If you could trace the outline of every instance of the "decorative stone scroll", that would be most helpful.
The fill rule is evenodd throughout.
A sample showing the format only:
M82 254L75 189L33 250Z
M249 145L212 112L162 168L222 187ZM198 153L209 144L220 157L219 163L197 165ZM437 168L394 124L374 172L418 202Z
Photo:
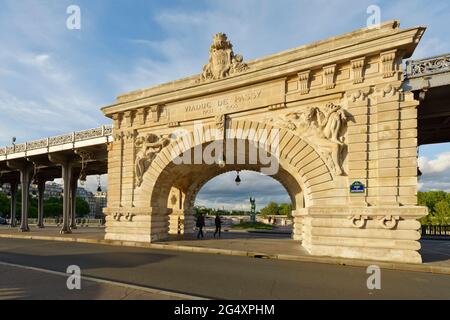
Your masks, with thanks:
M135 142L135 147L136 151L135 162L136 187L140 187L143 181L143 175L148 169L152 162L160 151L166 146L170 143L170 138L164 136L160 136L153 134L147 134L147 135L138 137Z
M394 229L397 225L397 224L400 219L400 217L398 216L389 215L379 218L380 225L385 229Z
M232 49L232 45L228 39L226 34L219 33L214 36L212 44L209 51L209 62L204 66L202 74L199 80L200 81L223 79L231 75L241 73L249 69L248 67L243 61L242 55L235 55Z
M358 228L364 228L369 217L365 215L357 215L349 217L349 221L350 220L353 227Z
M327 164L334 173L339 176L344 174L342 167L343 158L342 153L345 147L344 140L344 135L347 123L347 115L344 109L340 106L330 103L323 107L309 107L303 111L288 113L278 118L271 120L275 125L292 131L303 138L316 148L323 155L327 162Z

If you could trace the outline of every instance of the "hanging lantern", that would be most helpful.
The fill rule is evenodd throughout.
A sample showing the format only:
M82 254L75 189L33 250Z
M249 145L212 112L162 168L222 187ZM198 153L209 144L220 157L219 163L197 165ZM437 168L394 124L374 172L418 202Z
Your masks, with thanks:
M240 179L239 172L241 171L237 171L237 176L235 180L236 185L239 186L241 182L241 177Z
M86 174L83 169L80 173L79 180L81 185L84 186L86 183Z
M101 183L101 179L100 181L101 177L99 174L97 178L98 182L98 185L97 192L102 192Z

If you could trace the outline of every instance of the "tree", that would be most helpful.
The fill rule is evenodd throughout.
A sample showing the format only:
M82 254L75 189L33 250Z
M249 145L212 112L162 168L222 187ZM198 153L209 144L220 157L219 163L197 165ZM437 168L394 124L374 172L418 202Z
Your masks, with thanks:
M440 201L448 199L448 195L446 192L442 191L430 191L426 192L418 192L418 204L423 206L427 206L429 210L430 213L435 211L435 205Z
M281 215L290 216L288 217L292 216L292 206L291 204L283 203L279 205L279 214Z
M76 211L77 215L83 217L89 215L90 211L90 208L88 202L81 198L77 197L76 202Z
M2 193L0 193L0 216L5 217L10 214L10 202L6 195Z
M63 216L63 199L61 198L51 198L45 201L44 202L44 215L47 217Z
M449 211L450 203L450 194L443 191L430 191L426 192L418 192L418 204L424 206L428 207L429 215L420 219L421 224L437 224L437 225L450 223L450 215Z
M435 204L435 211L432 220L434 220L434 223L438 225L446 225L449 223L450 217L450 203L449 203L444 200L442 200Z
M261 215L265 216L272 215L278 215L279 213L279 207L277 203L275 202L270 202L268 205L261 210Z

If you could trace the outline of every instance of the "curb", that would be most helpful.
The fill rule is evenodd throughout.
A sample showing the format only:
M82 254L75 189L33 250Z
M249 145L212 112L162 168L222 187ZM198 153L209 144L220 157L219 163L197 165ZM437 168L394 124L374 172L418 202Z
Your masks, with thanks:
M257 258L276 260L292 261L346 266L357 267L367 267L375 264L383 269L401 271L429 273L450 275L450 267L426 264L415 264L364 260L328 257L312 256L303 256L280 254L270 254L258 252L254 252L214 248L209 248L156 243L149 243L115 240L93 239L84 238L49 236L20 235L0 234L0 238L9 239L17 239L66 242L72 242L118 246L144 248L185 252L213 254L233 256Z

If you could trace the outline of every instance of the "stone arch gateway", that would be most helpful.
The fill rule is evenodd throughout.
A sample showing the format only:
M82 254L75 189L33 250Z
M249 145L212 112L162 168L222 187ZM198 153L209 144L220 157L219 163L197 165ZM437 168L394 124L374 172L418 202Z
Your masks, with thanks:
M165 239L172 233L190 233L193 228L193 203L200 188L211 178L230 170L254 170L269 174L286 188L294 204L294 238L313 255L421 263L418 219L427 214L426 208L417 206L417 103L412 94L402 90L403 73L402 60L412 55L425 29L421 27L401 29L396 20L374 29L363 29L245 63L242 56L234 53L231 43L225 34L217 33L209 50L209 61L198 75L118 96L116 103L101 110L114 121L114 141L109 145L108 158L109 190L106 214L106 239L150 242Z

